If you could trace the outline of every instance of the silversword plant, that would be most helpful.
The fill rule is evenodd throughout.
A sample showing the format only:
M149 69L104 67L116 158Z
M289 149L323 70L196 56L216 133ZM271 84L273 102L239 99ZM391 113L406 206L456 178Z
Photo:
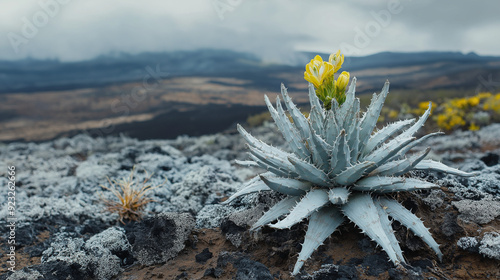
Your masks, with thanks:
M355 224L384 250L394 264L405 262L401 249L392 229L390 217L410 229L434 250L441 260L442 254L438 245L420 219L387 194L398 192L437 188L435 184L408 176L410 170L433 170L461 176L470 176L474 175L425 158L431 149L416 154L406 155L411 149L426 139L440 133L432 133L417 139L414 135L423 125L430 113L430 108L418 119L401 120L390 124L379 130L375 130L377 121L389 90L389 82L385 84L380 94L374 94L367 111L361 114L359 99L355 98L356 78L353 79L348 89L349 73L344 72L335 80L334 75L340 68L344 59L339 52L331 55L329 61L324 61L318 55L306 66L305 79L309 81L309 96L311 108L308 119L303 115L292 101L285 87L281 85L281 93L286 110L278 96L275 108L266 95L265 101L276 124L289 146L291 152L284 151L258 140L238 125L238 130L248 143L250 160L237 162L243 165L260 167L268 171L248 181L244 187L230 197L226 203L246 194L263 191L274 191L287 195L257 221L250 230L255 230L266 225L279 229L289 228L308 218L308 227L300 253L292 274L297 274L311 254L347 219ZM287 116L286 109L291 117Z

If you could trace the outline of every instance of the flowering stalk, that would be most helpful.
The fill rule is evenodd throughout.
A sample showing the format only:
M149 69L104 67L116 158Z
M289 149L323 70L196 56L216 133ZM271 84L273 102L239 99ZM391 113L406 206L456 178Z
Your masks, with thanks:
M348 85L350 76L349 72L343 71L335 81L334 74L340 69L344 61L344 56L340 54L340 49L336 54L331 54L328 61L324 61L318 54L306 66L306 70L304 73L304 77L306 80L314 85L317 97L321 100L325 109L330 110L332 101L334 98L340 106L347 100L345 94Z

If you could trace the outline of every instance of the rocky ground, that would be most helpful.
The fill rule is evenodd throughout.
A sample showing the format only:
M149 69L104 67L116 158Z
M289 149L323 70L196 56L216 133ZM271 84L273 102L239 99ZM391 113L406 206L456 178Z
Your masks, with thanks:
M229 205L220 204L249 178L260 171L236 166L233 159L246 159L245 146L241 137L234 132L198 137L179 137L174 140L159 140L139 141L125 137L93 138L83 135L41 143L12 143L0 147L0 183L3 192L0 196L0 243L0 279L291 279L500 279L500 124L495 124L474 132L458 132L432 139L425 144L434 150L430 156L465 171L479 171L478 177L463 178L435 173L414 173L440 185L441 189L394 196L421 218L441 246L444 256L442 263L425 244L397 222L393 225L408 263L397 267L390 263L385 253L378 248L352 224L344 224L307 261L301 274L295 277L290 274L301 246L306 226L301 223L288 230L263 229L254 233L248 232L249 225L276 201L276 195L265 192L240 199ZM145 209L147 213L142 221L123 224L117 221L119 215L107 211L102 199L112 199L112 195L99 186L108 184L106 178L117 179L129 176L132 166L136 166L136 175L142 179L152 172L151 182L155 185L165 184L151 192L152 201ZM15 229L10 232L10 215L8 207L8 166L16 166ZM252 130L258 137L277 146L283 146L283 140L271 124ZM15 240L15 273L9 271L10 246L8 242L13 231Z

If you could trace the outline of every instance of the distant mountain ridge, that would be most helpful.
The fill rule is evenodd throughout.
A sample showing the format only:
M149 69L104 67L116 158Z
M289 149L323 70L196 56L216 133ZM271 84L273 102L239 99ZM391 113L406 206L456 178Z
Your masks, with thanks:
M222 75L259 70L266 67L262 65L261 61L253 55L224 50L200 50L196 51L180 51L160 53L143 53L135 55L122 53L111 55L104 55L90 60L78 62L61 62L57 60L43 60L27 59L16 61L0 61L0 93L15 92L25 92L67 90L85 87L97 87L111 84L143 80L152 71L160 73L162 78L171 77L201 75Z
M43 60L27 59L16 61L0 61L0 93L31 92L43 91L66 90L90 87L96 87L119 83L143 80L151 71L155 72L163 78L167 77L190 76L236 76L241 77L246 74L255 78L265 77L267 73L279 71L297 71L304 69L304 65L317 53L302 52L297 54L297 65L293 66L263 63L260 59L251 54L224 50L203 49L194 51L179 51L159 53L143 53L134 55L122 53L110 55L104 55L90 60L78 62L61 62L57 60ZM344 68L353 71L375 68L413 66L437 63L451 63L455 66L445 69L444 73L473 65L488 67L487 63L500 61L500 57L486 56L480 56L474 53L464 54L457 52L425 52L409 53L383 52L363 57L346 57ZM321 54L324 59L328 59L328 54Z

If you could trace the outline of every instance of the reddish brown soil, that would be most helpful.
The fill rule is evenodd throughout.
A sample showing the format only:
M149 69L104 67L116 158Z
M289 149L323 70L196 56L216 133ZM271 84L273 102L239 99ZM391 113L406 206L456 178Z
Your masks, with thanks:
M290 239L281 243L276 240L276 236L287 236L290 232L285 230L277 232L266 228L259 234L251 236L246 231L244 235L243 246L238 248L231 244L220 229L199 229L193 231L185 247L176 258L163 264L150 266L132 265L114 279L215 279L211 276L204 276L205 270L217 267L217 258L224 252L240 252L251 259L262 263L270 269L271 274L280 276L275 279L295 279L290 274L298 255L304 232L305 226L299 225L290 229L300 238ZM434 253L421 242L421 247L413 251L404 245L408 239L416 239L411 232L400 226L395 225L396 235L401 242L403 251L408 263L414 263L420 261L431 261L432 265L423 274L425 278L433 277L437 279L500 279L500 262L458 248L456 244L459 238L465 236L478 236L478 232L500 231L500 221L497 219L485 225L456 221L460 231L451 237L445 236L440 229L445 216L451 210L445 210L445 206L450 204L452 195L448 192L446 188L442 188L448 195L443 206L433 211L425 205L413 194L400 195L397 199L405 204L412 203L418 209L414 214L420 216L440 246L444 256L442 263L438 261ZM336 231L311 257L304 265L303 270L309 273L316 271L325 263L331 263L339 265L352 265L352 260L361 259L380 251L372 241L371 248L362 250L359 241L366 237L349 222L341 226L340 231ZM16 270L40 263L40 257L31 258L25 253L23 248L16 252ZM367 274L368 267L360 265L355 265L359 279L389 279L389 272L384 272L375 277ZM218 279L234 279L237 269L229 264L223 268L223 273ZM196 263L196 255L202 252L206 247L214 255L204 263ZM0 262L6 264L6 247L2 246L0 250L1 255ZM38 243L49 237L48 232L44 232L38 235ZM404 267L399 267L400 275L405 275ZM0 267L0 272L6 272L7 266ZM451 213L459 214L452 208ZM184 277L176 278L183 274L184 272Z
M193 232L191 240L197 238L198 242L188 244L178 257L162 265L146 267L137 265L127 269L116 279L175 279L183 273L187 273L187 277L182 279L215 279L209 276L203 276L206 269L217 267L217 258L221 252L243 252L249 255L251 259L265 264L275 276L278 272L280 277L275 279L295 279L290 274L299 252L301 240L290 240L282 244L276 244L266 236L260 236L260 240L246 234L245 248L237 248L227 241L220 229L202 229ZM417 215L422 218L443 251L444 257L440 264L434 253L427 247L414 251L403 248L407 261L411 263L421 260L432 260L433 267L423 274L426 278L433 277L437 279L500 279L500 262L458 248L456 244L459 238L465 236L473 236L481 228L483 232L500 230L500 221L495 220L486 225L468 224L458 220L458 225L463 229L463 234L456 234L451 238L447 237L439 230L447 211L442 207L433 211L419 202ZM304 266L305 271L312 273L320 268L327 258L331 264L345 265L354 258L361 259L372 253L363 252L358 241L364 238L363 234L351 224L342 225L340 232L335 232L312 256ZM356 268L359 279L389 279L388 272L382 273L375 277L366 274L367 267L359 265ZM206 248L213 253L213 257L203 264L195 262L195 256ZM236 270L229 264L219 279L231 279L236 275ZM403 238L414 238L412 233L405 229L399 228L398 233L403 232ZM406 199L416 200L414 196L398 197L400 201ZM405 275L404 267L399 267L401 274Z

